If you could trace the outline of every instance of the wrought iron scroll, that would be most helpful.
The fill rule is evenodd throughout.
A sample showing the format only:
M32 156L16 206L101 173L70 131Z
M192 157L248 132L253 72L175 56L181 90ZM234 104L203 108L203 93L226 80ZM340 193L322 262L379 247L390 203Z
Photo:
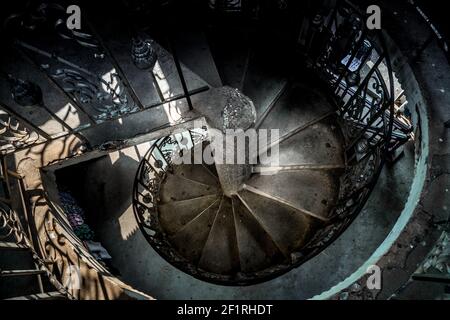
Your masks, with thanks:
M12 242L23 248L27 248L32 254L33 260L39 270L43 270L51 283L60 294L70 299L74 298L71 295L52 272L47 267L47 263L38 253L34 248L33 244L24 228L20 219L16 212L10 208L7 204L0 202L0 242Z
M33 145L37 142L41 141L44 137L40 136L38 132L31 130L24 125L24 123L12 115L5 111L1 110L0 113L0 153L5 154L12 151Z

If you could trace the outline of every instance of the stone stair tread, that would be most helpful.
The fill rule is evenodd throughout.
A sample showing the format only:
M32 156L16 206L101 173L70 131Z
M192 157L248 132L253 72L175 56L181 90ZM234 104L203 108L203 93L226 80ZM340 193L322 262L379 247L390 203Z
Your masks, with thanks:
M284 92L279 98L271 111L260 125L260 129L272 129L276 128L280 130L280 136L281 136L319 117L323 114L334 110L324 97L325 96L313 91L309 88L304 88L303 86L292 84Z
M213 225L202 253L202 254L198 267L204 270L220 274L232 274L239 271L239 255L236 238L236 234L231 199L224 196L221 207L217 214Z
M35 267L33 258L32 251L27 248L19 247L11 247L9 248L5 248L0 251L0 270L25 270L30 269Z
M301 170L303 171L283 172L279 172L275 174L263 175L257 174L252 176L246 184L251 186L261 191L276 197L281 198L292 204L296 207L316 214L324 218L328 217L332 208L336 204L339 190L338 191L339 182L338 177L331 172L320 170Z
M234 216L236 228L236 234L240 259L240 264L242 272L252 272L259 271L278 263L284 259L283 255L271 238L243 204L238 197L234 197L233 200Z
M173 36L173 41L176 45L180 61L212 87L218 87L222 86L222 82L209 46L209 44L204 33L200 31L192 31L179 29Z
M180 179L180 177L176 175L169 173L161 187L160 197L161 203L167 203L175 201L185 200L204 196L217 194L219 190L217 186L211 186L207 185L187 179Z
M287 256L294 251L303 245L310 235L311 227L314 222L308 216L301 214L297 211L283 204L267 198L257 195L246 190L241 190L239 195L253 215L274 241L279 249Z
M338 128L326 119L311 126L307 129L296 134L288 139L283 141L278 145L279 149L279 165L285 166L292 165L296 165L306 163L318 165L341 165L345 164L342 138Z
M247 95L254 103L257 113L258 120L265 113L267 109L281 97L280 93L281 93L286 85L286 80L280 76L262 74L262 70L257 68L252 67L252 63L251 62L249 69L245 82L244 81L243 93ZM271 81L267 81L268 76Z
M241 62L246 61L250 53L248 47L249 35L245 33L237 35L227 29L228 30L221 30L220 35L221 41L217 42L215 37L208 37L208 41L210 45L212 55L223 84L238 88L241 86L241 83L246 71L246 64ZM233 48L235 50L230 50L229 48Z
M196 264L199 260L211 229L216 215L219 209L222 200L216 202L206 210L205 210L193 220L177 232L177 233L170 237L170 240L179 253L188 260Z
M160 223L164 230L169 234L174 234L194 219L205 210L206 210L218 200L219 196L215 195L209 195L201 197L168 203L158 206L159 218Z
M204 162L202 164L202 165L207 171L216 181L217 184L218 182L218 176L215 164L208 164ZM194 150L191 154L191 162L194 163L194 155L197 150L200 149L202 150L202 156L205 149L209 144L209 142L205 141L200 144L196 145L193 150ZM203 160L203 156L202 159Z
M181 164L173 166L173 173L184 178L201 183L207 185L218 187L218 180L213 176L211 174L205 166L201 164Z

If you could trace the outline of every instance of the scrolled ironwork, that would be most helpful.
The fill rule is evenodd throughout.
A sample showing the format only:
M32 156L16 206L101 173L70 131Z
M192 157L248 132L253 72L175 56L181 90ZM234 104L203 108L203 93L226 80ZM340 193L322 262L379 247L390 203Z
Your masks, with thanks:
M39 270L43 270L56 290L66 297L68 298L72 298L71 294L67 290L56 277L54 273L47 268L47 261L41 257L35 249L32 242L29 238L27 233L24 228L20 219L16 212L10 208L7 204L0 202L0 241L5 241L12 242L23 247L28 249L32 254L33 260Z
M151 245L164 256L171 256L171 262L183 268L188 267L190 272L198 272L191 266L187 266L185 259L178 254L165 238L166 236L160 226L158 217L157 204L159 200L160 188L165 179L166 175L172 170L172 162L175 157L181 156L183 150L187 147L194 147L204 142L207 138L207 131L201 128L197 128L180 134L171 135L157 140L151 147L142 160L138 168L133 189L133 203L134 213L142 232ZM187 143L179 143L184 139L188 139Z
M137 111L138 107L131 101L130 102L122 80L118 73L110 73L110 82L103 78L89 74L84 74L76 70L69 68L58 68L52 75L53 78L60 81L64 84L63 89L67 92L74 95L81 104L92 106L98 113L95 117L99 120L105 120L114 118L132 112Z
M346 141L346 155L347 167L341 178L339 198L334 210L330 224L318 232L304 250L310 257L319 252L341 234L362 209L371 193L389 154L398 143L397 135L393 134L394 112L394 76L385 42L381 31L370 31L365 28L364 17L350 1L340 1L337 6L324 15L320 22L315 25L316 31L310 47L305 49L309 52L309 64L329 87L331 96L335 103Z
M40 138L38 134L27 129L19 120L12 116L7 113L0 113L0 148L8 150L16 150L16 149L32 145L37 142Z

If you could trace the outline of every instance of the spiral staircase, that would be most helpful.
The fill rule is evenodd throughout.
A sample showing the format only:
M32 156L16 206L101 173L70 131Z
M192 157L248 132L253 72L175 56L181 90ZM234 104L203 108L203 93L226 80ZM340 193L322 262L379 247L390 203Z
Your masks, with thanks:
M65 5L45 4L5 17L3 36L8 45L0 64L0 75L5 85L0 90L3 151L0 238L0 292L2 298L28 299L140 299L186 297L186 288L198 286L217 297L237 297L244 289L247 297L262 297L251 290L259 288L273 290L274 298L287 296L279 290L301 280L318 268L323 255L330 257L347 277L308 289L301 296L340 299L349 295L370 298L363 286L369 262L388 268L392 260L405 258L408 278L385 289L390 299L426 278L442 284L442 275L418 273L417 269L446 227L448 217L440 209L427 221L418 203L447 203L438 192L422 193L426 175L431 186L441 176L448 178L444 161L434 166L424 160L444 145L430 147L435 128L429 129L427 106L440 109L445 97L424 98L414 77L423 85L433 77L404 62L405 44L384 31L368 31L359 7L347 1L320 4L268 1L267 6L238 5L232 1L206 1L202 5L157 1L136 7L128 0L116 7L100 8L82 1L79 5L87 10L83 32L66 31L59 18ZM372 198L382 199L385 172L397 171L408 193L399 197L402 212L393 212L383 227L376 244L359 244L365 253L355 253L355 261L365 260L360 266L339 262L342 246L359 247L345 238L356 230L364 230L362 212L375 212ZM111 270L95 258L67 220L58 192L60 181L72 186L94 216L97 232L124 276L114 276ZM242 129L243 134L278 131L276 137L266 144L258 142L256 156L236 165L219 163L214 145L218 133L228 129ZM168 293L141 280L145 277L163 279L173 291ZM425 249L414 254L411 262L406 249L422 236ZM395 166L404 152L411 155L413 165L403 170ZM114 165L114 156L121 160L132 149L138 161ZM415 4L409 4L408 13L424 24ZM420 56L434 40L431 36L413 54ZM128 29L116 17L118 12L127 12ZM262 161L267 153L278 155L274 163ZM377 202L378 210L392 211L391 205ZM192 22L192 11L208 18ZM392 13L405 4L392 4ZM393 22L392 30L406 28ZM190 28L173 28L191 23Z
M301 258L300 249L305 246L317 230L329 223L332 217L332 209L337 203L340 184L339 178L345 169L344 140L332 107L320 94L298 84L286 84L256 122L256 128L273 129L282 128L279 139L271 143L272 148L278 147L278 166L256 164L251 166L251 176L232 194L228 194L223 190L220 177L214 163L196 163L194 155L207 153L210 145L207 138L183 153L183 158L188 154L191 158L188 164L176 159L166 159L167 163L181 163L171 165L159 188L159 193L153 196L159 200L156 205L161 232L167 235L169 244L178 252L190 263L182 269L195 270L194 274L198 275L204 272L207 278L220 282L220 275L224 276L223 281L230 283L241 283L252 282L273 272L278 273ZM289 121L279 119L279 115L289 115ZM172 155L177 158L177 151Z

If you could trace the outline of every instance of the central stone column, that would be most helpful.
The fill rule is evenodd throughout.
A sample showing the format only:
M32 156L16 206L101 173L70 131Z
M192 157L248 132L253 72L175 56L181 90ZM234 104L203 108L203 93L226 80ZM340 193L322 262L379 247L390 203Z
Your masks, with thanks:
M214 153L215 164L221 186L225 195L229 197L237 193L241 188L250 175L252 166L250 162L249 150L250 150L249 142L246 136L250 136L247 131L252 128L256 121L256 111L253 103L248 97L244 95L237 89L226 87L216 89L214 102L215 108L222 105L220 116L216 115L212 117L214 121L209 121L211 137Z

